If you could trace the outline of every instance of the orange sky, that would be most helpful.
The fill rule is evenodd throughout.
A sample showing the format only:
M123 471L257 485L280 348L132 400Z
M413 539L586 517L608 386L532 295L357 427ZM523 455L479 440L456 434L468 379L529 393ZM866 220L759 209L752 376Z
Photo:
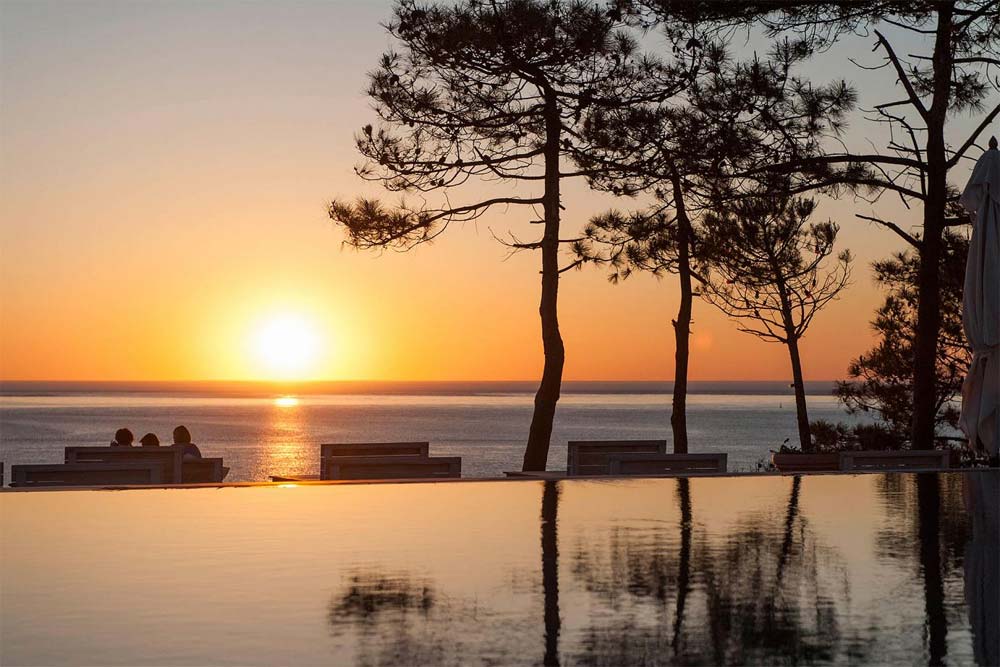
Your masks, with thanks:
M119 380L263 379L269 375L252 343L263 322L285 313L299 316L317 334L318 350L302 379L446 380L537 378L542 367L537 315L539 257L527 253L508 259L489 229L533 233L525 210L498 211L475 226L452 229L434 244L405 253L370 254L340 248L342 238L325 217L325 202L332 197L378 192L354 178L353 131L373 118L363 93L366 74L388 42L378 22L389 16L388 3L129 3L3 4L0 26L0 379ZM561 289L561 325L567 348L566 379L669 379L672 375L672 317L676 309L675 281L640 276L613 287L598 270L565 273ZM822 205L819 214L842 222L842 245L855 252L855 282L844 298L821 313L802 344L806 379L843 378L847 363L873 340L867 323L879 299L867 265L900 247L894 236L851 219L854 212L871 213L871 205L846 200ZM785 379L789 374L785 350L740 333L719 313L696 301L691 379ZM882 74L861 74L843 58L868 40L842 44L811 66L817 77L844 76L859 83L863 106L885 101ZM576 183L564 189L566 236L611 201ZM920 218L889 201L879 208L910 224ZM860 146L869 127L857 119L850 140ZM956 142L975 118L956 122Z

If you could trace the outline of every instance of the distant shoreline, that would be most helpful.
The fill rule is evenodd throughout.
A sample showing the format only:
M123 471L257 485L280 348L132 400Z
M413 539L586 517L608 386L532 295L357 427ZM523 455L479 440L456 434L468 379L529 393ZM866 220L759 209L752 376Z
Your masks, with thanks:
M347 394L384 395L438 395L445 396L468 395L517 394L533 393L537 387L536 381L322 381L289 383L237 381L158 382L14 381L0 381L0 396L111 395L138 395L159 394L226 397L264 397L289 394L302 395ZM688 383L688 393L694 395L793 395L789 381L693 381ZM563 394L670 394L673 388L673 381L565 381L562 386ZM806 381L806 393L812 395L830 395L835 386L832 381Z

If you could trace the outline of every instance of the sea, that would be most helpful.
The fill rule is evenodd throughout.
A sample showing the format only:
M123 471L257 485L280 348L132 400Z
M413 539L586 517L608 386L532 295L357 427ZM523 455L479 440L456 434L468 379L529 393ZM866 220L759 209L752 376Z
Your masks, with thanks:
M185 424L205 457L222 457L230 470L226 482L267 481L270 475L318 475L320 443L429 441L431 456L462 456L462 477L498 477L521 466L536 386L534 382L344 382L278 386L258 383L130 383L0 382L0 458L9 473L10 465L64 462L63 447L109 445L117 428L128 427L138 438L150 431L168 445L174 426ZM794 398L788 382L694 382L689 385L688 408L689 450L693 452L727 452L730 471L754 471L768 459L770 451L797 440ZM565 382L558 405L548 460L549 469L565 469L567 440L660 439L672 440L669 419L672 386L670 382ZM848 415L832 394L833 382L807 382L809 418L854 423L873 421L871 415Z

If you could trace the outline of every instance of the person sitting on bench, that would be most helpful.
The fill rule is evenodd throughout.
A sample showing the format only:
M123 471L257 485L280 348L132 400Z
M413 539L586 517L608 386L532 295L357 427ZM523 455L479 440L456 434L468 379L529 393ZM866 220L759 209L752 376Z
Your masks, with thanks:
M134 435L128 428L121 428L116 431L113 442L109 443L111 447L131 447L134 440Z
M185 426L181 425L173 429L173 443L174 445L183 447L183 459L188 460L201 459L202 455L197 445L193 444L191 440L191 434Z
M153 433L147 433L141 438L139 442L142 447L160 447L160 442L157 436Z

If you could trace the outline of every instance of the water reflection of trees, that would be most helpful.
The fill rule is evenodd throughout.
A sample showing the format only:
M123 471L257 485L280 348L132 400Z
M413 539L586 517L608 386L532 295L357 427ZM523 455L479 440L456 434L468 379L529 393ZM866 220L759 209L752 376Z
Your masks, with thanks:
M612 527L585 529L574 543L559 542L560 482L543 483L539 519L540 561L511 573L512 588L487 597L473 591L446 595L430 580L406 571L368 570L351 572L328 606L331 633L340 640L350 640L358 665L437 664L777 664L879 661L879 656L920 655L920 641L930 664L960 659L959 650L948 656L948 628L968 622L962 598L962 558L971 536L962 500L962 481L959 475L871 475L883 503L885 520L876 539L877 557L900 562L888 572L913 573L912 595L924 603L915 628L906 626L918 606L904 600L905 588L874 611L869 622L843 622L854 617L846 567L836 549L820 542L800 504L808 492L809 478L793 478L782 506L741 515L724 533L711 532L712 522L700 522L688 479L674 480L678 518L661 521L613 523ZM584 627L566 634L562 617L568 584L573 618L584 612ZM996 564L995 530L984 539L989 552L980 561ZM534 600L530 611L513 609L509 603L526 595ZM980 654L996 654L989 633L984 633ZM996 604L983 607L976 618L996 618ZM560 583L560 565L571 570ZM581 607L577 595L582 591L587 600Z
M397 614L404 616L410 613L418 612L426 616L434 604L434 592L429 583L415 581L407 575L384 575L355 573L350 578L345 591L329 608L329 620L332 625L337 625L342 621L357 621L366 625L376 624L382 614Z
M544 665L559 665L559 641L561 625L559 598L558 506L560 494L558 482L544 482L541 500L540 525L541 582L537 581L539 570L532 567L533 582L527 590L522 583L523 573L512 573L510 594L515 598L524 593L541 593L541 614L517 612L506 609L511 598L502 601L492 597L482 600L472 592L466 595L446 595L439 590L433 581L405 571L391 572L376 569L355 571L346 577L340 589L330 601L327 612L328 621L340 656L346 645L354 646L356 665L432 664L437 665L497 664L537 664L540 656ZM530 639L540 635L540 625L544 630L542 642L536 643Z
M819 544L807 520L799 512L802 479L795 477L783 512L762 512L742 517L727 536L714 542L697 522L697 508L692 506L688 479L677 480L677 499L681 512L677 529L660 526L612 530L602 551L592 543L579 545L574 556L574 575L606 610L595 609L581 637L579 653L574 660L584 664L658 664L662 663L715 664L826 662L838 659L861 659L861 642L844 636L837 619L844 614L849 592L840 588L847 576L836 551Z
M432 584L404 572L394 574L364 571L353 573L345 583L343 591L331 600L328 611L328 619L333 637L342 638L354 634L358 665L398 664L405 660L423 664L454 662L455 655L449 655L449 644L438 629L441 618L448 619L453 613L450 603L439 599Z
M543 664L548 667L560 665L558 649L561 621L559 605L558 556L558 509L560 490L557 481L545 481L543 489L541 516L541 540L545 641Z
M505 610L504 603L492 598L480 601L474 593L453 595L443 594L433 581L405 572L391 573L375 570L353 572L328 604L327 617L337 657L342 662L346 652L353 648L355 664L363 666L398 665L447 665L536 663L541 652L525 638L538 635L539 620L537 616Z
M920 474L884 474L874 478L875 488L886 509L886 520L876 534L876 553L879 558L898 562L918 569L920 590L914 594L923 598L923 617L919 621L921 630L901 633L900 640L921 641L930 665L943 664L947 657L949 627L964 624L965 612L960 602L962 595L957 589L960 585L964 553L969 537L969 523L962 498L964 478L961 474L941 475L934 473Z

